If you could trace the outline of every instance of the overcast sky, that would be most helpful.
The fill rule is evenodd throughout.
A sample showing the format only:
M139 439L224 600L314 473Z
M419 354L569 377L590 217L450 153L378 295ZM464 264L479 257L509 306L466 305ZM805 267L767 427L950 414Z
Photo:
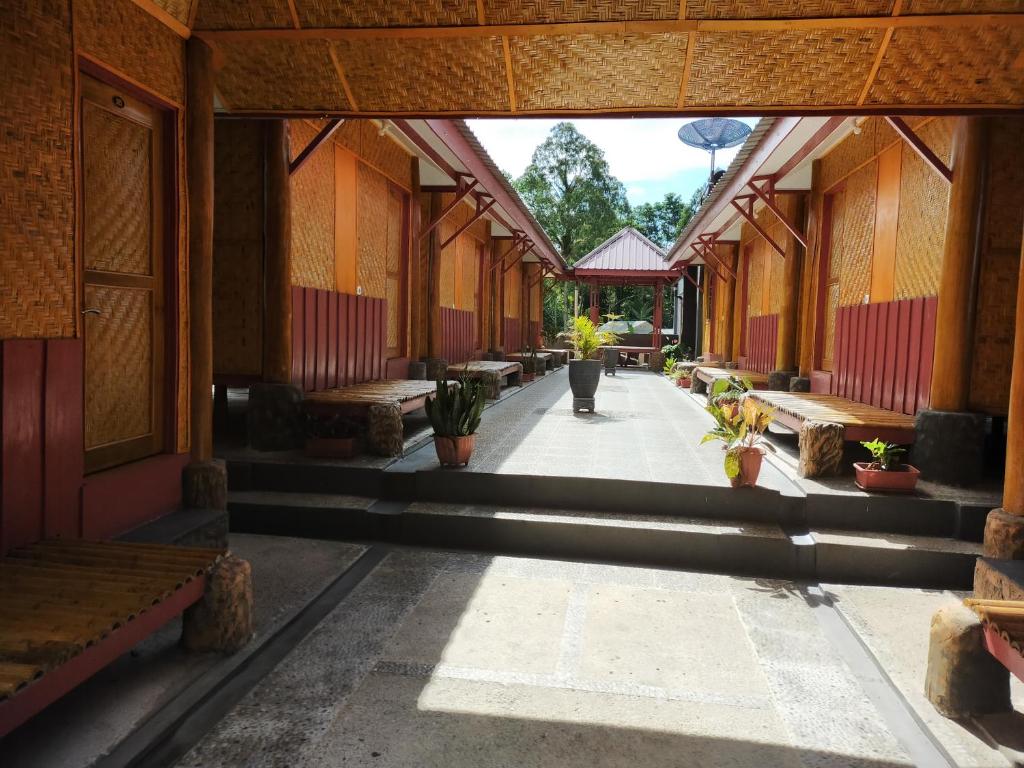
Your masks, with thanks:
M612 173L625 185L628 199L632 205L660 200L667 192L674 192L686 199L708 178L710 159L707 153L684 145L677 137L678 128L689 120L655 118L651 119L593 119L571 120L577 129L604 151ZM529 163L535 148L545 139L557 120L537 119L477 119L468 121L471 128L499 167L514 177L520 176ZM739 149L735 148L716 153L716 166L725 168ZM743 122L753 126L757 118L744 118Z

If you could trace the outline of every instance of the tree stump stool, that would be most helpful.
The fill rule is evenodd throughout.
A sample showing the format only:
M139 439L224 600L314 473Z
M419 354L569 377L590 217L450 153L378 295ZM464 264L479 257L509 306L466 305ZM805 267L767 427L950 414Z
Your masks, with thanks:
M181 642L186 649L197 652L208 652L233 653L245 646L254 634L253 615L253 596L251 566L248 562L229 553L215 565L207 576L206 587L203 597L184 612L183 617Z
M404 447L404 433L401 408L397 403L379 403L369 406L367 426L369 446L372 452L378 455L389 457L402 455Z
M818 477L837 473L842 462L845 428L839 423L807 420L802 423L799 434L799 455L798 474L802 477Z

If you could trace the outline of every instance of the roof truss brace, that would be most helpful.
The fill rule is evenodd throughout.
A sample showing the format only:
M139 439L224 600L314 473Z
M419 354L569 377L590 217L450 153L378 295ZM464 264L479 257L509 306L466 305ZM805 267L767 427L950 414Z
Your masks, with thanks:
M484 215L496 202L494 198L480 194L476 199L474 214L463 224L447 239L441 243L439 251L446 247ZM485 196L488 199L484 201Z
M724 279L719 267L721 263L713 253L708 253L706 249L706 244L702 241L698 243L690 242L690 247L694 250L697 255L701 256L704 261L706 266L713 272L721 278Z
M523 241L520 252L514 260L502 269L502 276L523 259L536 246L533 242L527 239Z
M467 196L471 194L478 183L477 180L465 174L458 174L458 182L454 199L432 220L424 227L419 236L423 238L441 223Z
M776 203L775 184L774 176L754 177L748 184L758 198L762 200L765 205L779 220L783 225L803 247L807 247L806 239L802 232L785 216ZM758 182L763 182L763 186L759 186Z
M322 144L328 140L341 126L346 121L341 118L335 118L328 121L326 124L289 165L289 175L296 173L310 158Z
M952 171L913 130L902 117L894 116L886 116L886 120L916 153L934 170L948 182L952 182Z
M713 235L700 235L698 239L705 250L702 253L706 260L709 255L734 281L737 276L734 270L720 258L713 250L716 243ZM716 272L720 278L725 279L720 270L716 269Z
M685 271L681 274L699 291L702 291L703 289L699 282L687 271Z
M510 255L524 243L528 239L523 231L513 231L512 243L509 248L493 260L489 267L492 272Z
M736 197L731 203L736 209L751 225L779 254L785 258L785 251L768 233L757 221L753 213L753 201L756 195L745 195ZM742 201L743 205L739 202Z
M542 269L535 278L531 279L528 288L532 289L539 283L547 276L549 270L549 266L545 264Z

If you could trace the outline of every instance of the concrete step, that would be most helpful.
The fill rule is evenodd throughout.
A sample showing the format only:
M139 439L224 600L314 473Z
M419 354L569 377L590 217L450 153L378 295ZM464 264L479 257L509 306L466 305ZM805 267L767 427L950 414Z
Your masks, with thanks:
M950 538L867 532L851 532L832 529L818 529L808 534L814 545L815 569L818 580L826 582L907 586L924 588L971 589L976 559L982 554L982 545Z

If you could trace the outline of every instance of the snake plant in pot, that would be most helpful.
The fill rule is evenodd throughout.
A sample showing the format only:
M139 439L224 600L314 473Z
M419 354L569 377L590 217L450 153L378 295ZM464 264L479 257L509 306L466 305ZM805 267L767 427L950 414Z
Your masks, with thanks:
M442 466L467 466L475 446L475 433L480 423L486 395L483 384L480 380L462 376L456 388L449 388L449 382L443 379L436 380L436 395L425 402L425 409L434 431L433 439L438 458Z

